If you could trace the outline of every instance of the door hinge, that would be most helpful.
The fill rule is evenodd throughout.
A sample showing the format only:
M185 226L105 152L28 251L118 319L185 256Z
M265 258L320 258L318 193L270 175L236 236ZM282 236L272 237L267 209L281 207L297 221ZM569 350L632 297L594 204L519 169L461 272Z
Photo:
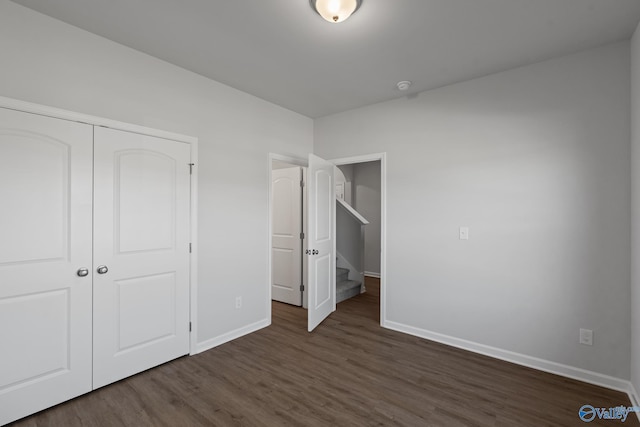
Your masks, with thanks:
M305 180L300 180L300 187L304 187L305 186L304 181Z
M192 244L190 241L189 246L189 253L192 253Z
M193 171L193 166L196 164L192 163L189 163L190 171L190 175L192 175Z
M193 331L192 330L192 322L189 322L189 332Z
M300 239L303 240L304 240L305 237L304 232L301 232L300 235Z
M304 289L304 285L300 285L300 291L303 292L305 288Z

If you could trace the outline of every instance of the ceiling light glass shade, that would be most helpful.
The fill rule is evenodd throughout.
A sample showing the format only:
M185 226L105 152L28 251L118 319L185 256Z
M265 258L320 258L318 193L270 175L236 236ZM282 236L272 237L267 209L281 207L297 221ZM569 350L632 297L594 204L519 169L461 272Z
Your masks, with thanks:
M329 22L334 23L338 23L345 20L360 7L362 0L310 0L311 5L317 12L320 15Z

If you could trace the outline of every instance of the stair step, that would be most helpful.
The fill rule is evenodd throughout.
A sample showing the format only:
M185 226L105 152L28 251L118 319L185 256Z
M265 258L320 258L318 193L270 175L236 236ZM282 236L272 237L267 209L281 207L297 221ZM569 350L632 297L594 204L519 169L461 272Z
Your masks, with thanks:
M344 280L346 281L337 282L336 285L336 289L338 292L354 288L359 288L361 284L361 282L353 280Z
M338 303L357 295L361 293L361 282L352 280L346 280L340 282L336 284L336 302Z
M348 280L349 270L349 269L337 267L336 270L336 278L337 278L336 282L340 282L343 281Z

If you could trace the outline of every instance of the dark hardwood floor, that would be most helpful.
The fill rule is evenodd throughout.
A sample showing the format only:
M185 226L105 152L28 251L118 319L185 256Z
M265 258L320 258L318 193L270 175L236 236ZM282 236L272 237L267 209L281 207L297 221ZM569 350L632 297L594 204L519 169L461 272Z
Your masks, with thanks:
M339 304L337 310L311 334L306 332L306 310L274 302L272 326L201 354L176 360L19 421L15 426L293 426L524 426L586 426L578 417L578 410L584 403L599 407L632 406L625 394L497 360L381 328L379 324L379 288L375 279L367 282L368 292ZM589 426L640 425L632 412L625 422L595 419Z

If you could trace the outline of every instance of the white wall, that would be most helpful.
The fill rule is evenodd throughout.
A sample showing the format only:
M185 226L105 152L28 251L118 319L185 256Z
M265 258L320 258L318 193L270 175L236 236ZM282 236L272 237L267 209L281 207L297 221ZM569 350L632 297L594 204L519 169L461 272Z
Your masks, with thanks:
M340 203L336 203L336 238L337 266L351 270L348 278L361 277L363 265L363 255L361 223L352 216Z
M352 165L353 169L353 190L354 208L368 220L369 224L364 227L365 237L364 270L369 273L380 274L381 224L381 165L379 160L374 162L365 162Z
M347 203L353 207L354 200L353 199L353 178L354 170L352 164L343 165L337 166L344 176L344 199ZM343 182L342 177L336 176L336 183Z
M640 393L640 24L631 41L631 151L632 173L632 246L631 283L631 308L632 312L631 333L631 379L636 391Z
M315 120L314 151L324 158L338 158L387 151L387 308L385 321L428 336L432 332L451 337L624 379L629 379L630 353L630 126L629 43L624 42ZM578 332L580 327L594 329L594 346L579 345ZM458 227L470 226L470 241L458 240Z
M286 169L289 168L296 167L300 167L297 165L277 160L272 160L272 167L271 165L272 170Z
M229 337L230 332L267 320L268 283L267 278L269 152L304 158L312 149L312 120L231 88L6 1L0 4L0 95L193 136L199 137L199 239L198 340L204 347ZM236 296L243 296L243 308L237 311L233 305Z

